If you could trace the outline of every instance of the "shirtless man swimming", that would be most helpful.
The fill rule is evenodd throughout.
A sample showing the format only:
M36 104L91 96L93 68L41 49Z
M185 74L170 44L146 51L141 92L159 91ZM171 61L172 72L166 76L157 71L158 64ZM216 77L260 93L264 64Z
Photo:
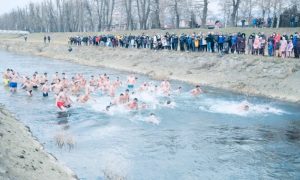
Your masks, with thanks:
M65 104L65 98L66 100L65 94L63 89L60 89L60 91L58 95L56 97L56 103L55 103L58 108L63 111L66 111Z
M43 93L43 97L48 97L49 89L50 91L50 86L48 84L48 80L45 80L45 81L41 89L42 93Z
M129 89L133 89L136 82L136 76L135 78L134 74L132 74L128 76L127 80L127 84Z
M39 79L40 85L43 86L44 85L46 81L48 81L47 73L44 73Z
M84 103L86 103L90 98L90 94L89 93L85 93L84 95L78 97L77 102Z
M56 95L57 97L60 92L62 88L62 86L60 82L60 79L58 79L56 83L53 84L51 88L55 95Z
M165 79L163 82L162 81L160 85L161 91L164 92L162 93L166 95L170 94L171 86L169 82Z
M57 72L53 75L52 80L52 81L51 85L56 84L54 83L58 83L56 82L60 79L59 76L58 72Z
M23 87L26 91L26 93L29 94L27 95L31 97L32 96L33 84L31 80L29 80L31 79L27 77L25 83L24 81Z
M39 84L39 77L38 79L36 72L34 75L33 73L33 78L31 79L33 86L34 89L37 89Z
M199 85L196 85L194 89L190 91L192 92L190 93L194 96L197 96L201 94L202 92L203 94L203 92L200 87Z
M12 93L17 91L17 86L18 76L16 72L12 71L11 72L9 83L10 90Z
M130 110L138 110L138 100L139 99L135 98L130 102L129 101L128 106Z

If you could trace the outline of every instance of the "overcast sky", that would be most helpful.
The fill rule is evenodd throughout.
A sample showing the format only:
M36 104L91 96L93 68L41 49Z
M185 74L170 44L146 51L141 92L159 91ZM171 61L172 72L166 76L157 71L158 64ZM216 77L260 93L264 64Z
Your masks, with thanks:
M44 0L0 0L0 15L11 11L13 9L19 7L17 6L22 7L23 7L29 3L30 2L40 2Z
M18 7L23 7L30 3L31 2L41 2L44 0L0 0L0 15L11 11L12 9L16 9ZM211 10L218 8L218 1L214 0L216 1L213 1L209 2L209 7L208 7L210 12L214 14L217 14L213 11Z

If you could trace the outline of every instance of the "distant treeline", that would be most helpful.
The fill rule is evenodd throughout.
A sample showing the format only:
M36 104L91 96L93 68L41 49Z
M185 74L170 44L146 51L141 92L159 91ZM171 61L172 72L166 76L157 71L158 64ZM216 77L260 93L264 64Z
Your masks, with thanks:
M214 22L221 22L221 24L235 26L243 19L251 23L251 19L258 17L264 19L268 17L273 17L275 22L275 17L279 17L285 9L295 6L300 6L300 0L218 0L219 8L208 5L216 1L208 0L45 0L39 3L29 3L25 8L18 8L0 16L0 29L7 30L22 30L32 32L76 32L97 31L124 30L146 29L157 28L193 28L201 26L214 25ZM277 18L278 27L281 18ZM210 20L207 24L207 16ZM214 16L218 13L220 17Z

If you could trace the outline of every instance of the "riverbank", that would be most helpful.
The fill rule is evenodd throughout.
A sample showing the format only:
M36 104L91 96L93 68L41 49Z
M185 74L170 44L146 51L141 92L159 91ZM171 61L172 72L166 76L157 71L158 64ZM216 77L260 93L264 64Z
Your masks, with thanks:
M44 151L42 146L32 136L29 129L27 128L21 123L11 116L9 112L5 110L3 106L0 106L0 179L6 180L13 179L33 180L50 179L56 179L65 180L76 179L72 172L57 162L55 158Z
M286 59L248 55L242 55L232 54L221 57L217 54L205 53L192 53L180 52L158 51L157 52L146 49L139 50L135 49L110 48L89 46L73 47L73 52L68 52L69 45L67 43L70 33L64 34L62 33L52 34L53 41L49 44L44 44L42 41L43 34L32 34L28 36L28 42L25 43L23 37L0 37L0 48L11 52L45 57L69 61L90 66L98 66L111 68L145 74L157 79L162 79L166 78L183 81L195 84L199 84L229 90L246 94L263 96L293 102L300 102L300 63L299 59Z

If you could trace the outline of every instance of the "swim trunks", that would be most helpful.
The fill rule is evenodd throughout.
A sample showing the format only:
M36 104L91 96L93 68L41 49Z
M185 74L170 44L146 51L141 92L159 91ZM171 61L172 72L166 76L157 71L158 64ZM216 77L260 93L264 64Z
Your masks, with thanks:
M70 108L71 107L70 103L69 105L63 106L66 108Z
M13 88L17 88L17 83L15 82L10 82L9 85L9 87Z
M48 93L46 92L47 93L43 93L43 97L48 97Z
M134 85L128 85L128 88L132 89L133 87L134 89Z
M64 108L64 102L58 101L57 103L57 107L61 109L63 106Z
M37 89L38 87L39 86L36 85L32 86L34 89Z

